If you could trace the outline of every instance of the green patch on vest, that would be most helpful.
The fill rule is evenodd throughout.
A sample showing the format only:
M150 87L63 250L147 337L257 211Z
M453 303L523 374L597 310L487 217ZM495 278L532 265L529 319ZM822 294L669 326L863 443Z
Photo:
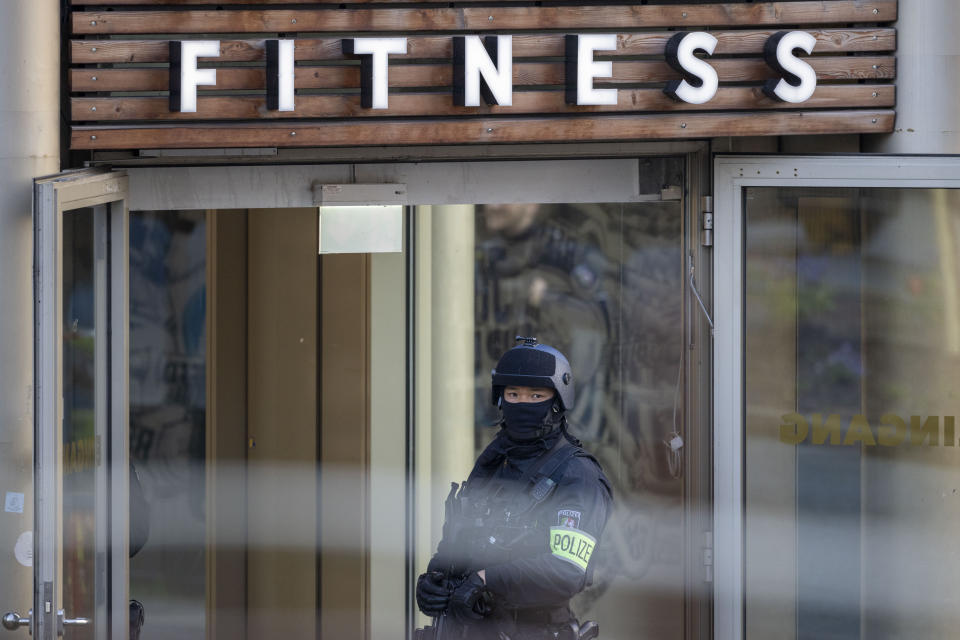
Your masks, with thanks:
M596 543L595 539L581 530L565 527L550 527L550 550L552 554L575 565L585 572Z

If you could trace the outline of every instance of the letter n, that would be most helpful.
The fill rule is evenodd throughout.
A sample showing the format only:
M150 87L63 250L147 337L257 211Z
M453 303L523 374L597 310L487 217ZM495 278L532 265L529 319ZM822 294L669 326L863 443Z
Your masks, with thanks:
M832 414L827 417L826 423L823 422L821 414L814 414L811 421L813 426L812 437L812 444L817 445L821 445L826 443L827 436L829 435L831 445L839 445L843 442L844 436L844 431L842 422L840 416Z
M921 416L913 415L910 422L910 443L914 446L921 446L927 439L929 446L937 446L939 443L939 416L929 416L921 422Z

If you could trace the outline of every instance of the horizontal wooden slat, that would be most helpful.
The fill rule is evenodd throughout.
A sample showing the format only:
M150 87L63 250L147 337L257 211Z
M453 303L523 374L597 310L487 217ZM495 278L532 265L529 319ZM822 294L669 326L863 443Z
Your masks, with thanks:
M268 111L263 97L200 97L197 113L170 113L167 98L72 98L71 103L72 121L272 119L280 118L371 117L388 115L396 117L498 114L574 113L644 111L703 111L705 106L675 102L657 89L631 89L618 92L618 105L581 107L566 105L562 91L542 91L514 92L512 107L499 106L470 108L453 106L450 94L400 94L389 97L389 111L363 109L358 96L302 96L297 98L295 112ZM806 109L827 108L869 108L892 107L895 103L895 88L888 85L835 85L819 87L813 97L802 106ZM797 106L768 99L759 88L741 87L724 87L706 107L711 110L789 109Z
M314 9L191 11L80 11L72 14L72 33L83 35L108 34L187 34L293 32L354 32L377 31L412 32L445 32L541 29L628 29L703 26L766 26L788 24L822 25L861 22L888 22L897 19L897 0L817 0L813 1L692 5L637 5L536 7L394 8L357 9L322 8Z
M168 62L168 41L122 40L73 40L70 45L71 61L75 64L140 63ZM810 31L817 38L816 53L858 52L883 52L896 50L896 30L888 28L879 29L827 29ZM776 30L713 31L719 42L713 55L761 54L765 43ZM538 34L534 35L514 35L512 45L514 58L564 56L563 36L559 34ZM618 34L618 50L611 55L662 55L667 41L673 34L669 32L652 33ZM391 60L429 58L451 58L452 42L449 36L408 37L408 54L391 56ZM343 58L340 38L298 39L295 44L295 59L302 61L338 60ZM264 60L264 40L221 41L220 62L249 62Z
M70 71L71 89L76 92L167 91L169 71L162 68L147 69L74 69ZM809 59L820 80L891 79L895 76L895 59L891 56L858 56L854 57L817 57ZM296 67L295 86L301 89L354 89L360 87L359 66L344 66ZM414 65L391 65L389 72L389 86L396 88L436 87L451 86L453 67L449 64L418 64ZM662 61L623 61L614 63L611 84L659 83L677 78L679 74ZM711 59L722 82L755 82L774 77L772 70L760 59ZM514 64L514 84L518 86L551 85L562 84L565 80L563 63L550 62L519 62ZM265 71L261 68L219 68L217 72L217 90L265 89Z
M314 0L310 3L300 0L159 0L70 0L70 4L74 6L102 6L106 4L113 6L196 6L208 5L227 6L260 5L289 5L344 4L343 0ZM396 4L411 4L416 0L349 0L345 4L387 3ZM455 0L460 3L464 2L490 4L494 4L514 1L516 0ZM449 0L423 0L417 4L434 2L448 4Z
M420 120L300 123L276 123L196 126L178 125L131 127L72 127L72 149L125 149L182 148L376 146L391 145L597 141L620 141L650 139L705 138L721 136L754 136L802 134L887 133L893 130L895 113L891 110L865 111L819 111L713 114L625 115L493 119L487 118L429 121Z

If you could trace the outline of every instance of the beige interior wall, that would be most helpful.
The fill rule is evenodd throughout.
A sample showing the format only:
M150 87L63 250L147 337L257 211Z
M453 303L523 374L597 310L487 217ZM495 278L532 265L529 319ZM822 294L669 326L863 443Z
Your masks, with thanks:
M321 638L368 638L370 633L369 623L370 591L369 538L370 392L369 352L370 329L369 319L370 257L365 254L335 254L322 257L322 310L320 520L321 565L320 592ZM317 236L315 230L311 237L315 248Z
M423 571L440 538L443 521L443 503L452 483L465 480L472 466L475 455L474 436L474 349L475 317L474 313L475 207L471 205L444 205L416 207L415 272L416 320L415 387L416 391L415 442L417 530L415 556L415 574ZM418 614L418 625L429 623L426 618Z
M414 572L418 574L424 571L437 543L431 532L435 515L442 506L432 486L431 473L433 420L430 408L433 354L431 310L433 298L432 275L432 254L430 250L432 235L431 219L432 206L419 206L413 211L416 217L414 247L416 257L414 279L415 329L415 358L414 414L415 508L414 512L416 533L415 542ZM429 619L417 611L417 627L429 624Z
M761 206L769 206L753 228L747 220L747 248L745 299L745 414L745 585L746 589L745 636L748 640L775 638L786 640L796 638L796 447L778 440L782 416L795 410L797 401L796 390L796 212L766 201ZM762 233L776 225L777 246L769 247L762 238L751 244L751 232ZM791 228L794 238L782 230Z
M429 386L433 428L431 432L431 484L434 488L432 505L435 515L431 528L434 545L439 541L443 511L435 509L447 495L450 482L459 482L466 479L474 461L474 377L475 295L474 270L475 250L473 205L447 205L431 207L431 284L433 291L431 308L422 310L421 318L430 319L433 347Z
M318 274L316 208L216 212L211 218L210 314L209 434L208 441L211 550L209 572L210 638L334 637L394 637L405 607L403 522L405 421L403 256L399 254L325 256ZM372 461L378 465L375 479L369 476ZM378 437L373 445L371 421ZM371 287L377 292L371 308ZM371 545L380 551L369 557Z
M207 310L207 453L207 561L208 565L207 638L219 640L241 640L245 639L246 577L246 512L245 469L246 465L247 283L247 218L245 210L222 210L207 212Z
M400 621L405 619L406 597L405 561L407 552L405 532L406 514L406 410L405 259L403 253L383 253L370 256L370 535L371 546L370 569L370 638L377 640L393 640L398 637Z
M318 325L317 212L315 208L249 210L248 299L248 542L247 622L249 638L314 638L317 632L317 599L317 383Z

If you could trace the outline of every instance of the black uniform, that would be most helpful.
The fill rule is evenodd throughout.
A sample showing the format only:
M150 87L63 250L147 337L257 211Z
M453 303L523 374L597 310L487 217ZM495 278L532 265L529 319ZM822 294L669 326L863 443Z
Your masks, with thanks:
M532 638L554 638L554 631L569 630L573 616L569 609L569 599L590 584L594 566L593 557L612 508L612 495L609 483L597 461L580 447L580 442L567 434L564 424L536 442L513 442L504 428L484 451L456 499L448 500L448 518L438 550L427 570L456 575L485 570L486 586L493 596L493 613L470 625L469 638L497 638L500 630L513 640Z

